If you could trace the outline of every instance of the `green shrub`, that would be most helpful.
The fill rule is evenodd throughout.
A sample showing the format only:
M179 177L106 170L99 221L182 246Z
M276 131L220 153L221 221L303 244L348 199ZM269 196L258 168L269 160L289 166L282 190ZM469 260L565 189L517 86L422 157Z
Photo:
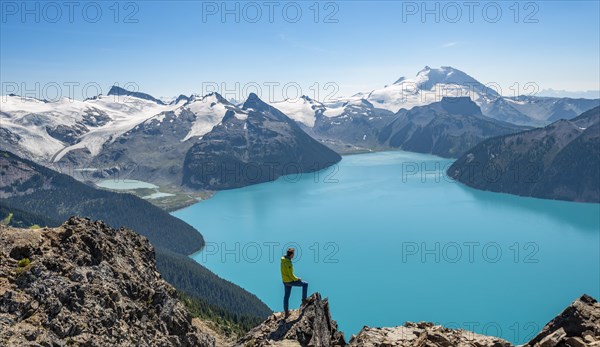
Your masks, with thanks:
M29 258L22 258L18 263L18 267L21 268L29 267L30 266L30 262Z

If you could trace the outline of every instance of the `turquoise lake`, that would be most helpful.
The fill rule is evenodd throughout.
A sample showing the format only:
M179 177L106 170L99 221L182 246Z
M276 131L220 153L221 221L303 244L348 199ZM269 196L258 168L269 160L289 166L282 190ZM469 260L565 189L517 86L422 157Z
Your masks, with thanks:
M364 326L396 326L408 321L430 321L454 328L462 328L485 334L498 336L515 343L527 342L551 319L583 293L600 298L600 205L534 199L475 190L445 178L444 170L453 160L406 152L383 152L347 156L337 165L317 173L287 176L276 181L218 193L210 199L173 213L202 232L208 245L203 251L193 255L194 259L220 276L237 284L255 294L275 311L282 311L283 288L280 275L279 258L290 244L298 249L294 263L296 275L309 282L309 293L316 291L329 298L333 317L348 339ZM299 307L301 289L294 287L289 308Z

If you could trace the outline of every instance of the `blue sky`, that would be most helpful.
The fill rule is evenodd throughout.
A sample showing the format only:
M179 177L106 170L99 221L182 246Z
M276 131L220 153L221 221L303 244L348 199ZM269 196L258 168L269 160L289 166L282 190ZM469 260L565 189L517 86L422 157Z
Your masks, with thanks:
M520 1L515 8L515 1L476 2L471 16L465 2L428 2L423 6L421 1L351 1L323 2L305 1L272 3L267 1L245 2L158 1L120 2L118 15L114 2L75 2L71 16L68 5L58 2L34 2L2 1L0 24L0 68L3 93L16 85L31 89L39 82L40 90L52 83L78 82L80 86L74 88L76 98L81 98L84 83L100 84L106 94L110 85L132 82L138 89L157 96L207 92L216 85L232 90L232 96L257 83L267 93L267 82L281 83L272 89L276 95L284 95L283 84L293 86L286 95L294 94L298 84L303 94L322 97L329 92L346 95L381 87L404 75L411 78L426 65L433 67L448 65L462 70L484 83L494 82L501 85L505 94L510 94L509 86L534 82L542 89L551 88L571 91L600 89L600 9L598 1ZM223 21L222 14L225 9L234 10ZM422 20L423 9L433 11ZM257 17L256 8L260 8L263 16ZM325 89L326 82L335 83ZM96 15L98 6L102 15Z

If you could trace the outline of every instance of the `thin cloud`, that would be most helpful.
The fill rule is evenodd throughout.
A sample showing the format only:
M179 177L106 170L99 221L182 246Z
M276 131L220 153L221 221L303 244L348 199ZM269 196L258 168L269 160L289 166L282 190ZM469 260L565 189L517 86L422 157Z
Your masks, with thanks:
M440 47L444 48L448 48L456 46L459 43L457 42L449 42L444 44Z

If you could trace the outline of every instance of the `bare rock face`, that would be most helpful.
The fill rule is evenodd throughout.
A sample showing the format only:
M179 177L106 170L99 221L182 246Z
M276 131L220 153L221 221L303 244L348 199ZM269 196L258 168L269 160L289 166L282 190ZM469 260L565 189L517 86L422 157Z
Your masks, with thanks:
M214 339L196 329L192 324L191 315L177 299L175 289L161 278L155 267L154 250L147 239L127 229L113 229L103 223L73 217L58 228L48 229L16 229L0 226L0 322L0 346L11 346L214 346Z
M315 292L299 310L291 311L290 317L283 321L283 313L275 313L260 325L252 330L237 342L236 346L253 347L269 346L274 347L324 347L328 346L369 347L514 347L511 343L497 337L483 335L461 329L452 329L426 322L415 323L409 322L397 327L375 328L365 327L345 345L343 334L338 331L336 322L331 319L327 300L322 300L319 294ZM593 298L585 294L545 326L538 336L522 347L582 347L593 346L600 347L600 304Z
M373 328L365 327L355 336L351 340L349 346L372 347L390 347L394 346L403 347L438 347L461 346L494 347L510 347L513 345L508 342L499 338L482 335L460 329L450 329L431 323L424 322L416 323L408 322L403 326L388 328Z
M546 325L539 334L523 347L551 347L560 346L571 347L600 346L600 303L590 296L584 294L571 305Z
M319 293L315 293L308 298L306 303L302 305L300 309L290 311L290 315L285 321L283 318L283 313L276 313L272 315L263 323L249 332L241 339L236 344L236 346L253 347L273 346L332 347L341 347L346 345L343 334L338 331L337 324L331 317L329 309L329 304L327 299L322 300Z

